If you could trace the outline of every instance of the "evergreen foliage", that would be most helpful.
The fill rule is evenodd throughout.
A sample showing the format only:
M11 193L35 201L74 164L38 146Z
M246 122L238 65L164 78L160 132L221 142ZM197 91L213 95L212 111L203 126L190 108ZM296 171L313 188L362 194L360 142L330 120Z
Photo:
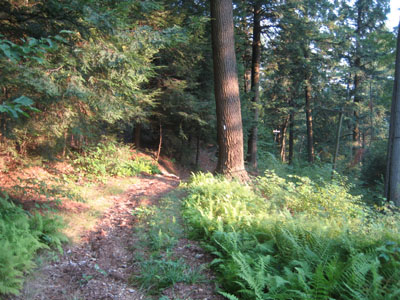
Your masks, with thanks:
M15 117L17 113L27 115L19 106L34 111L33 118L21 118L14 120L3 114L1 130L4 142L16 141L20 154L39 152L51 157L67 150L80 150L83 146L99 141L101 135L113 133L119 134L138 125L151 131L152 126L158 128L158 118L168 125L170 121L164 117L174 113L178 118L178 123L172 121L171 129L178 125L181 129L178 140L187 141L189 128L202 128L208 124L202 118L208 118L210 107L197 103L204 94L197 88L205 79L198 80L206 65L203 51L207 43L205 37L205 18L198 13L187 19L176 18L173 14L175 7L153 1L143 6L140 2L125 1L100 5L97 1L73 1L69 4L47 1L35 6L16 6L10 1L6 15L30 15L33 23L42 23L41 18L45 19L46 30L38 37L27 28L10 17L9 30L0 36L0 62L3 74L8 75L0 84L2 90L0 112L9 112ZM185 48L189 48L198 54L185 58ZM181 105L183 99L192 99L188 103ZM67 17L64 10L75 12ZM55 25L53 18L60 18L60 22ZM26 38L18 41L21 32ZM195 108L202 106L203 113Z

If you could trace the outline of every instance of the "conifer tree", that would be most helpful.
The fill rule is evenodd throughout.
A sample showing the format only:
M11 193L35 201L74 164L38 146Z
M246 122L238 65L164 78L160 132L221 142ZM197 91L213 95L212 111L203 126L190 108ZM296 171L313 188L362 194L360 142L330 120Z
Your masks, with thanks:
M255 169L257 168L257 136L258 130L257 125L259 114L259 108L257 107L260 100L260 87L259 89L260 81L260 72L261 50L261 3L257 0L253 5L253 30L252 53L251 83L251 90L253 94L252 100L253 104L252 110L252 114L254 118L253 123L250 129L248 141L248 147L247 160L251 167Z
M385 195L387 199L395 203L396 206L400 206L400 31L398 29L396 58L395 69L395 74L393 91L390 122L389 136L387 160L387 166L385 186ZM398 28L400 29L400 23Z
M217 124L217 134L219 150L218 160L216 172L241 179L247 179L247 173L244 168L242 123L236 62L236 57L234 43L233 8L231 0L211 0L212 36L213 55L214 69L214 89L216 102Z

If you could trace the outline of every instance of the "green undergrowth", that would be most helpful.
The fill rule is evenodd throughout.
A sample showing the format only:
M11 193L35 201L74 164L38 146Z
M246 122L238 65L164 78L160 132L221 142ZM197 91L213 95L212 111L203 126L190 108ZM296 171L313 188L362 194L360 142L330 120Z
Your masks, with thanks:
M147 158L137 156L133 159L133 152L129 146L110 141L108 142L100 143L93 147L89 147L81 154L77 154L73 162L76 172L75 176L80 177L84 176L88 180L95 180L106 181L107 177L112 176L135 176L141 173L154 174L160 173L157 164L153 161Z
M66 241L65 236L59 232L63 224L58 218L48 214L44 215L37 213L32 214L15 205L4 193L0 198L0 295L9 294L17 294L21 288L23 283L24 275L32 269L35 265L33 261L37 250L55 248L62 252L61 243Z
M253 184L248 186L208 174L195 174L186 187L188 194L185 200L183 212L191 237L203 240L206 248L216 256L212 264L218 275L223 295L230 299L397 299L400 295L400 241L399 230L400 218L389 206L374 210L363 204L362 199L349 193L350 186L345 179L336 174L330 182L302 176L290 176L282 177L269 170L264 176L257 178Z
M156 205L138 207L132 212L138 221L135 232L139 239L134 248L135 256L135 261L138 267L138 272L132 275L131 282L138 285L151 296L155 297L160 296L163 290L167 288L172 287L177 283L183 283L192 284L205 281L204 277L201 272L202 268L197 268L189 265L181 258L177 257L174 253L174 249L181 238L185 237L182 221L180 216L181 212L181 201L178 192L173 192L165 197Z
M42 199L42 204L36 204L36 208L41 209L39 208L55 211L49 204L56 208L62 205L62 201L68 200L70 201L85 202L85 198L75 190L69 187L69 181L53 176L51 179L46 181L35 178L18 178L16 184L11 187L8 192L16 197L20 199L34 198L38 198Z

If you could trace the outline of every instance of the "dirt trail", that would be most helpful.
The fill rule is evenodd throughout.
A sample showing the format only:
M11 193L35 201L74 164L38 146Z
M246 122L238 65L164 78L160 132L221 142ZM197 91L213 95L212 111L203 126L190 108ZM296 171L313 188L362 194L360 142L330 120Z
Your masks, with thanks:
M13 300L22 299L57 299L74 300L83 299L87 300L110 299L150 299L145 294L129 285L128 281L133 272L132 253L131 247L138 240L133 234L133 227L136 221L132 215L132 210L135 206L156 204L159 198L163 196L179 185L179 178L157 175L141 177L137 184L128 189L123 195L112 196L113 204L100 219L93 231L84 233L82 244L66 247L64 254L54 262L45 263L40 269L35 271L26 281L20 296L8 298ZM204 286L199 289L201 298L195 296L191 299L221 299L219 295L214 297L211 286L204 294ZM192 244L193 251L203 251Z

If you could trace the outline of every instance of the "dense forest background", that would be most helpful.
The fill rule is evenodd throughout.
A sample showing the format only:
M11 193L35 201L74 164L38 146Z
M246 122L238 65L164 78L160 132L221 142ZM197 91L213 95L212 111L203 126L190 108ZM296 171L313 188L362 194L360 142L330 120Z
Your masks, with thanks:
M216 138L214 97L213 93L211 40L208 3L204 1L185 2L173 1L34 1L3 1L0 19L1 24L2 108L1 125L2 153L17 157L27 154L38 154L51 159L96 143L108 135L137 146L157 149L161 130L163 137L162 151L184 162L195 163L195 158L190 157L197 145L215 144ZM388 1L325 2L301 1L252 2L238 1L234 4L237 60L239 73L245 141L252 139L252 130L256 127L258 167L265 170L269 153L289 163L318 162L335 163L336 170L349 173L362 171L364 181L371 186L382 179L394 70L395 34L384 25L389 7ZM255 102L251 76L254 25L257 21L260 36L259 91ZM336 138L339 122L341 126L340 137Z

